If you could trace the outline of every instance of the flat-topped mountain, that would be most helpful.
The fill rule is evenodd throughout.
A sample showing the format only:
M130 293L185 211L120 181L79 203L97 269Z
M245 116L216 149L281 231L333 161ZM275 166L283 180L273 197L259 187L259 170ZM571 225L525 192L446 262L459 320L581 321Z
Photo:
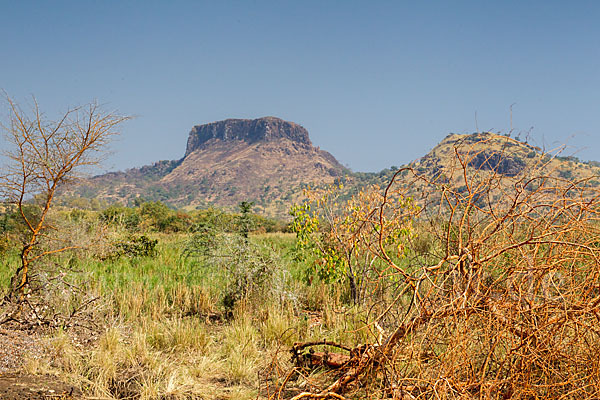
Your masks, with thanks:
M298 124L273 117L266 117L257 119L229 119L193 127L189 135L184 157L179 160L158 162L150 166L97 176L83 182L72 189L66 190L67 194L104 199L110 202L128 203L139 197L149 200L160 200L179 207L191 208L212 205L223 207L233 207L242 201L254 201L257 206L256 211L281 216L286 214L289 202L301 196L303 186L331 183L348 172L331 154L312 145L307 130Z

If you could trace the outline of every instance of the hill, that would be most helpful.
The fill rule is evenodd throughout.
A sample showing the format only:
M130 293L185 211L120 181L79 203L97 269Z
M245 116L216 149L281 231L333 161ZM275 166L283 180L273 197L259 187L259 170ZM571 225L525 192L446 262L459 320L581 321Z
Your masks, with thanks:
M456 153L468 162L468 167L472 169L486 170L510 177L515 177L534 166L542 172L549 175L569 179L583 179L600 175L599 163L591 162L583 162L573 156L562 156L562 148L547 150L543 150L538 147L507 136L488 132L469 134L450 134L425 156L410 165L415 169L430 176L437 173L447 173L455 159Z
M188 209L215 206L233 210L240 201L255 201L255 212L270 216L286 217L291 204L303 199L303 189L307 187L320 187L338 181L345 183L341 199L348 198L366 185L386 185L396 171L395 167L377 172L352 172L343 167L331 154L313 146L306 130L300 125L273 117L266 117L253 120L232 119L196 126L190 132L184 157L179 160L158 162L149 166L97 176L65 190L65 194L78 197L95 198L113 203L131 204L137 198L164 202L175 207ZM492 171L513 178L534 165L550 175L568 179L582 179L592 177L591 184L600 186L600 169L597 162L582 162L575 157L562 157L559 151L547 152L530 144L499 134L485 132L469 134L449 134L425 156L404 166L410 168L417 174L430 179L450 177L456 187L460 187L462 175L456 173L456 153L468 161L468 168ZM416 196L425 189L423 180L412 181L407 185L408 193Z
M379 172L354 172L341 179L344 184L343 192L339 194L339 201L346 200L362 188L373 185L385 188L399 168L403 170L396 179L394 186L420 203L426 195L427 201L436 203L440 200L438 192L442 184L461 192L466 189L462 169L458 157L466 163L466 172L470 175L477 174L483 179L487 173L510 178L502 180L503 184L510 185L523 178L523 184L532 175L553 177L572 181L585 180L590 187L600 187L600 163L594 161L584 162L573 156L562 156L562 148L546 150L504 135L488 132L467 134L449 134L443 140L424 156L408 164L383 170ZM502 190L498 187L499 192L491 194L497 199Z

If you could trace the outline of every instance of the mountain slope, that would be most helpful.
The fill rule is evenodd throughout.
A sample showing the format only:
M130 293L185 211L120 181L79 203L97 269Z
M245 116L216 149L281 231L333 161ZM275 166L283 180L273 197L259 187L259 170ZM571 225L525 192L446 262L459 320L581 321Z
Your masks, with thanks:
M535 166L539 171L550 175L567 179L584 179L597 176L600 172L596 162L583 162L572 156L562 156L561 148L545 151L533 145L502 135L488 132L469 134L450 134L445 138L425 156L410 166L422 171L429 171L429 174L453 168L452 163L458 153L468 164L470 169L476 169L494 171L505 176L514 177Z
M546 151L527 143L502 135L489 132L468 134L449 134L427 154L415 161L400 167L404 169L395 180L394 188L401 188L403 194L412 197L417 201L427 193L438 190L442 184L460 191L465 189L464 175L458 157L466 163L466 171L469 176L477 175L483 179L488 174L497 174L499 178L504 176L503 183L509 185L520 179L525 179L533 175L553 177L571 181L584 180L589 187L600 188L600 162L583 162L572 156L561 156L561 148ZM385 188L399 168L394 167L375 173L356 172L342 178L344 187L339 200L347 199L362 188L373 185ZM428 201L439 202L439 196L431 196Z

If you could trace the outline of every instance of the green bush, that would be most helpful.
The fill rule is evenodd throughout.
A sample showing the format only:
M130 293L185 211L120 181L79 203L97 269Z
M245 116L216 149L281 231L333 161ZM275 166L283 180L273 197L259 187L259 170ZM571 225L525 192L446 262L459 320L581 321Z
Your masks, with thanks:
M132 236L126 240L114 243L114 251L107 257L113 259L121 257L135 258L136 257L146 257L155 256L157 253L156 247L158 243L158 240L148 238L145 234L140 236Z
M0 236L0 255L5 255L9 250L15 246L15 244L11 242L9 238L6 236Z
M141 221L141 218L136 209L132 208L114 205L107 208L101 212L99 217L101 221L109 225L121 226L131 231L137 230Z
M229 233L218 230L211 226L204 226L191 236L182 252L182 257L189 263L191 270L190 274L205 269L211 270L220 277L221 291L220 303L229 314L240 300L251 297L256 298L261 298L267 295L273 288L272 284L278 264L274 258L274 253L271 248L265 247L250 240L239 233Z

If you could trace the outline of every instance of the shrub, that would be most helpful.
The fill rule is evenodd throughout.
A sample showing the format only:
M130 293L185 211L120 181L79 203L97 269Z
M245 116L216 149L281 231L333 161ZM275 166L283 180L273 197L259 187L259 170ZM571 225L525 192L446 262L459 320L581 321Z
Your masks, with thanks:
M358 228L353 235L341 236L344 246L365 248L373 263L385 266L369 276L373 295L368 304L369 314L364 322L365 330L380 326L380 338L352 349L348 362L313 390L325 397L332 393L346 398L381 397L454 399L481 398L597 399L600 378L598 319L600 314L600 250L598 216L600 201L597 188L590 187L586 182L553 177L544 165L531 165L515 174L502 174L481 164L473 165L473 154L456 150L453 168L447 169L451 184L442 183L411 169L409 178L398 182L393 178L377 202L365 203L359 220L369 234L361 234ZM418 214L419 227L431 237L431 245L400 251L401 258L387 240L405 236L404 221L411 213L389 213L394 197L398 198L417 182L426 182L417 203L424 206ZM336 219L333 228L340 230L347 224L346 219Z
M232 234L221 231L211 226L206 226L191 235L182 252L182 257L189 263L192 270L211 268L221 277L224 286L221 292L221 304L228 313L232 312L235 306L240 300L251 297L256 299L265 298L273 288L272 283L275 277L277 264L271 249L259 245L238 234Z
M133 208L114 205L107 208L101 212L99 217L101 221L109 225L121 226L130 231L134 231L138 229L141 219L137 211Z
M126 240L115 242L113 251L106 257L112 259L122 257L134 258L137 257L148 257L156 255L156 247L158 243L158 240L148 238L145 234L140 236L131 236Z

